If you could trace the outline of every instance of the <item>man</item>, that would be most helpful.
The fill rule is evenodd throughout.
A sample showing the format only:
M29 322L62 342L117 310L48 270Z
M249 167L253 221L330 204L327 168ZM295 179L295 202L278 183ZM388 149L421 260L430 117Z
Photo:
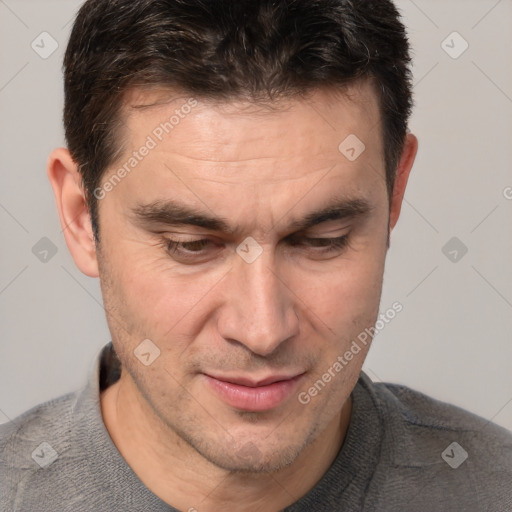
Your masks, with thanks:
M57 149L49 156L48 169L68 247L81 272L99 278L112 342L102 350L88 385L82 390L34 408L1 430L1 510L150 511L181 510L187 511L512 510L512 435L474 415L400 386L374 384L361 370L375 330L390 232L396 225L418 142L406 129L412 103L407 37L391 1L349 0L286 1L88 0L77 16L65 57L65 125L68 149Z

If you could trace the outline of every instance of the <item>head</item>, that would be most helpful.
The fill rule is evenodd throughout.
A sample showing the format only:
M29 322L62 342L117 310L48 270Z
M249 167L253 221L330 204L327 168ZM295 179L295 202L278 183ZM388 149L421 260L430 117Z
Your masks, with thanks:
M376 323L390 230L396 225L407 178L415 157L417 142L406 130L412 104L408 41L394 5L386 0L247 1L129 0L88 0L78 14L65 56L65 126L68 148L53 152L48 167L69 248L79 268L87 275L100 277L108 325L123 368L122 376L164 432L173 431L210 462L227 469L271 471L291 463L338 416L356 381L370 344L365 344L307 405L298 397L331 369L361 332ZM242 405L218 389L219 380L243 380L255 383L267 378L296 376L288 394L276 403ZM143 340L152 355L142 364L138 348ZM249 438L258 457L247 457L243 447Z

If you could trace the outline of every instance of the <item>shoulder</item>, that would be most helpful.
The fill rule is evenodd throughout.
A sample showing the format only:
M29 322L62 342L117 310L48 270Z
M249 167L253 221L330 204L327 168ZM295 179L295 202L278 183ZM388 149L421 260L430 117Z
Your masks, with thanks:
M444 432L455 433L460 432L462 436L485 441L487 448L494 446L512 446L512 432L494 423L471 412L456 406L436 399L425 394L402 385L385 383L374 384L376 394L380 402L388 412L393 412L395 420L412 429L417 428L437 433ZM512 465L512 457L506 461Z
M380 496L391 494L393 489L402 489L402 496L395 506L405 506L411 498L427 497L430 505L434 504L441 510L457 509L462 510L505 510L512 506L512 432L468 411L433 398L402 385L382 383L370 383L376 404L381 412L383 436L380 460L374 483L378 487Z
M77 393L71 393L36 406L8 423L0 425L0 479L2 483L2 489L0 495L0 509L12 510L16 496L21 489L25 490L37 482L42 469L54 471L58 471L65 460L72 456L73 446L71 439L73 416L73 412L77 397Z
M66 422L71 420L71 415L74 401L76 400L76 393L70 393L38 405L34 407L7 423L0 425L0 451L4 457L12 447L20 448L25 446L30 447L34 441L45 435L45 433L50 433L56 430L62 431L65 427Z

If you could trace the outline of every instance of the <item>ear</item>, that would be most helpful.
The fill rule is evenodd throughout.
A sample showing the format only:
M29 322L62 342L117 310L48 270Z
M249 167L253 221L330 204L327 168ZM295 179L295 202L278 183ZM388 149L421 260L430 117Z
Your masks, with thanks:
M81 185L81 177L78 171L78 167L72 158L68 150L64 148L57 148L49 155L47 166L47 174L54 192L61 224L67 245L76 264L80 271L90 277L98 277L98 268L96 250L91 221L84 192Z
M390 214L389 223L390 231L394 228L398 220L400 213L404 195L410 172L414 163L418 148L418 139L411 133L407 134L403 149L397 169L394 184L390 207Z

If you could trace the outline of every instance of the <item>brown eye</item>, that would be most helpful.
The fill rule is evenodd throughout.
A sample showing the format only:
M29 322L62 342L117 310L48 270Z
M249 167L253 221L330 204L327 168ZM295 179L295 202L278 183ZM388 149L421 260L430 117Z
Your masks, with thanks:
M205 263L215 258L221 254L224 248L224 244L211 239L176 239L165 236L162 240L161 245L167 254L178 263L191 265Z
M190 241L181 241L177 240L167 239L167 250L172 253L181 252L195 253L199 253L208 246L211 242L206 239L201 239Z

